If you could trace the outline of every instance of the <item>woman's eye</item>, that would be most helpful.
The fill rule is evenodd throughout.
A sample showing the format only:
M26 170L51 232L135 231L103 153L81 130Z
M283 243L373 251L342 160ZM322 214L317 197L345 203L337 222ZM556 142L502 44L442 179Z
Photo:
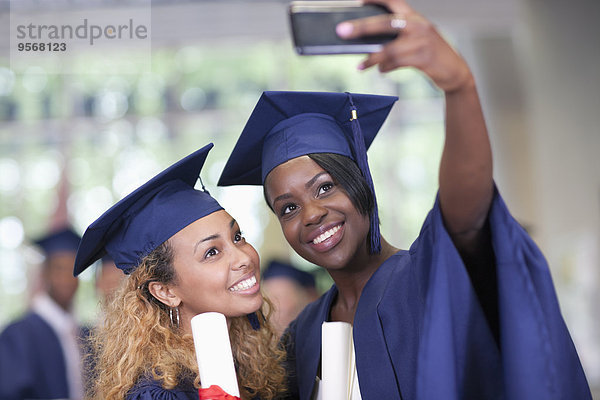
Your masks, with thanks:
M205 254L205 258L209 258L217 255L220 252L215 248L210 248Z
M297 206L293 204L288 204L282 208L281 213L280 213L282 216L290 213L297 209Z
M234 241L235 243L243 241L245 239L242 232L237 232L234 237Z
M332 189L334 185L331 183L328 183L321 185L319 188L318 194L320 195Z

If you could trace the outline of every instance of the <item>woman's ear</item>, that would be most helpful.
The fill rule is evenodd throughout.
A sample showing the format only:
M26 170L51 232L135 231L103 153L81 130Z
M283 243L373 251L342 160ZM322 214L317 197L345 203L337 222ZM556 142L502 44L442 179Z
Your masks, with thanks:
M169 307L177 307L181 303L181 299L176 295L174 294L172 290L169 286L159 282L154 281L148 284L148 289L152 296L161 302Z

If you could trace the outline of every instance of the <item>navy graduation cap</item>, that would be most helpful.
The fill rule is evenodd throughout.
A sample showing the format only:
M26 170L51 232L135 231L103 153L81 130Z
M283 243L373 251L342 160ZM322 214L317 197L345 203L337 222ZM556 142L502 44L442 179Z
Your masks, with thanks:
M76 276L97 260L108 254L114 261L117 267L127 274L132 272L143 258L168 239L189 224L222 208L215 199L211 197L207 191L193 189L208 154L213 145L209 144L169 167L114 205L87 228L80 243L75 263L74 274Z
M74 252L77 251L81 238L69 225L59 230L51 232L44 236L33 241L37 245L42 249L47 257L56 252L63 251L70 251Z
M269 172L277 166L293 158L314 153L333 153L347 156L357 163L375 196L371 175L368 165L366 152L398 97L347 93L267 91L262 94L239 138L233 150L218 182L219 186L240 185L262 185ZM380 246L379 222L376 201L370 220L370 248L372 253L379 253Z
M316 285L314 276L308 272L297 268L289 264L274 260L272 260L262 274L262 280L266 281L271 278L282 277L288 278L296 282L303 287L308 288L315 288Z

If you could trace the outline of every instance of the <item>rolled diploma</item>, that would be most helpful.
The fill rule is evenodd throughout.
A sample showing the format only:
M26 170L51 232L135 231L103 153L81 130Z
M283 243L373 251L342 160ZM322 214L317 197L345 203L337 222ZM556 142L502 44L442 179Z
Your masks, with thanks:
M322 387L322 399L331 400L347 400L350 398L351 378L350 368L352 368L353 355L352 332L352 327L349 323L343 322L324 322L322 325L322 379L321 383Z
M217 385L227 393L233 396L240 396L236 375L226 320L224 315L216 312L209 312L195 315L191 321L193 337L202 388L207 388L213 385Z

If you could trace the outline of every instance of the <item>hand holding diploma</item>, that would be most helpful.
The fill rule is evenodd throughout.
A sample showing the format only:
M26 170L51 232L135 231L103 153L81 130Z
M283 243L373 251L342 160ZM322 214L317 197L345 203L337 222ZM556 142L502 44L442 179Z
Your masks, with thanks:
M212 312L195 315L191 321L192 330L199 371L201 386L199 394L201 400L239 400L240 396L231 348L226 320L223 314Z

